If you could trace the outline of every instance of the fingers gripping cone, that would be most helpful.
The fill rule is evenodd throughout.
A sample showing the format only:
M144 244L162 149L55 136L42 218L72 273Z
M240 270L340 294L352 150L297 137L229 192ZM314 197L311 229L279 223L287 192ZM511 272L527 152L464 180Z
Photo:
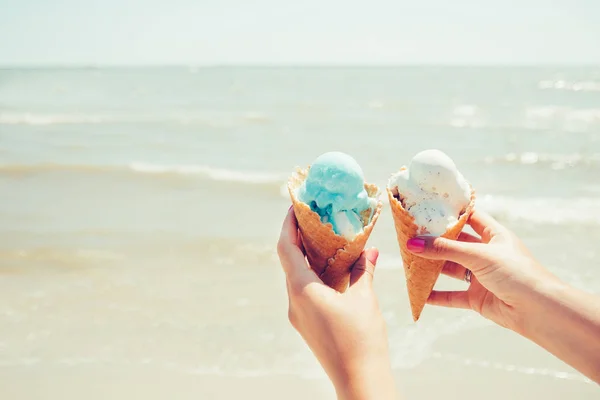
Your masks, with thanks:
M331 224L322 223L319 215L313 211L308 205L297 198L296 191L306 179L309 170L297 169L288 182L288 190L291 198L308 261L311 267L327 285L340 292L344 292L348 287L352 265L356 262L363 250L382 210L382 204L379 200L370 222L369 220L370 210L366 210L363 214L363 223L368 222L364 227L363 232L359 233L351 242L334 232ZM376 197L379 193L378 186L370 184L364 184L369 197Z
M431 260L419 257L407 249L407 241L419 234L418 227L415 223L414 218L405 210L397 194L388 184L387 191L393 217L404 268L407 287L412 314L414 322L418 320L438 278L444 266L445 260ZM475 199L475 194L472 190L470 202L459 218L457 223L440 236L450 239L456 240L460 234L473 210Z

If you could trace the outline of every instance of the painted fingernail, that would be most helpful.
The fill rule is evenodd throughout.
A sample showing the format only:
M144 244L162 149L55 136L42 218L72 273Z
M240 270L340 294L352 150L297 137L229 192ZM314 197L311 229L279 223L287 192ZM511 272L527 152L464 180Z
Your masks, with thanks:
M424 251L425 247L425 241L424 239L416 238L412 238L407 241L407 247L409 251L416 253L421 253Z
M291 209L292 211L293 205L293 204L289 206L291 207L288 208L288 213Z
M366 255L369 262L370 262L374 265L375 265L379 256L379 250L373 247L368 250Z

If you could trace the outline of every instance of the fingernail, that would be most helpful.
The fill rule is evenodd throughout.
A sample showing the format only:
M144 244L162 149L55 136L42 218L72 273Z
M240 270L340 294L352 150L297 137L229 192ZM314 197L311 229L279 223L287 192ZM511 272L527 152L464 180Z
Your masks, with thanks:
M407 241L407 247L409 251L416 253L421 253L424 251L425 247L425 240L420 238L412 238Z
M291 209L292 211L293 205L293 204L288 208L288 213Z
M373 247L367 252L367 258L370 263L374 265L375 265L379 256L379 252L378 249Z

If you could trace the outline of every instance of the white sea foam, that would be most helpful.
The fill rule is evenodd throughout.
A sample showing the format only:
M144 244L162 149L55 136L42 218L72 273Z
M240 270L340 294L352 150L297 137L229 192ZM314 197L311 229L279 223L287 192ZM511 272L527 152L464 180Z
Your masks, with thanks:
M533 106L525 108L525 126L529 129L558 129L570 132L585 132L593 128L600 127L600 108L576 108L551 105L544 105L542 106Z
M275 173L227 169L204 165L167 165L135 162L126 166L66 164L52 164L48 163L38 164L10 164L0 165L0 175L27 175L51 172L65 172L90 174L130 173L144 175L171 175L194 178L194 177L207 178L214 181L243 183L250 184L280 184L284 179L283 175Z
M572 380L591 384L594 382L580 374L544 368L531 367L497 362L490 360L475 359L453 354L436 353L433 354L433 358L437 359L441 359L458 363L465 366L499 370L507 372L531 375L545 376L557 379Z
M187 375L232 377L241 378L251 378L272 376L300 376L306 379L326 379L324 372L319 368L300 370L292 367L285 368L256 368L252 369L241 366L233 369L225 369L219 366L207 366L186 364L179 361L171 361L149 358L148 357L139 359L89 357L74 356L55 359L48 359L37 357L25 357L18 359L0 361L0 368L46 367L65 368L84 368L88 366L100 366L106 368L125 366L132 368L149 368L166 370ZM591 380L580 374L552 369L510 364L488 360L469 358L455 354L450 354L435 352L426 357L456 363L466 367L471 367L498 370L518 374L531 375L555 379L575 381L588 384L594 384ZM394 369L404 369L407 367L400 367L394 366Z
M89 115L67 114L47 114L25 113L0 113L0 125L33 125L31 126L48 125L77 124L97 124L111 121L110 117L99 115Z
M544 90L554 90L582 92L600 92L600 82L594 81L568 81L559 79L557 80L543 80L538 82L538 88Z
M279 174L267 172L244 171L220 168L202 165L163 165L143 163L133 163L129 166L132 171L137 173L152 174L166 174L189 175L200 175L205 176L213 180L218 181L235 182L255 184L280 183L284 178Z
M555 170L564 169L570 167L582 166L587 167L593 167L600 166L600 153L592 153L588 154L574 153L567 154L551 153L523 152L521 153L510 153L500 156L489 156L485 158L485 162L489 164L500 164L504 163L526 165L541 165L548 166Z
M491 214L499 218L509 220L531 222L541 224L567 224L600 225L600 197L555 198L551 197L521 198L504 196L486 195L482 195L477 197L477 205Z
M569 224L573 223L587 225L600 225L600 197L578 197L574 198L552 197L516 197L487 194L479 194L476 200L477 206L498 218L513 221L521 221L542 224ZM281 188L281 195L286 198L290 197L284 184ZM380 199L386 208L390 201L384 194ZM525 163L534 161L535 157L527 154Z
M479 128L484 127L486 123L485 118L481 109L477 105L467 104L463 104L455 107L452 112L452 116L450 121L450 125L457 128Z
M186 125L193 124L205 125L212 127L229 127L242 124L262 124L270 122L271 118L266 113L254 112L235 113L223 116L213 115L206 115L201 112L196 113L172 111L150 114L146 113L121 115L95 114L65 113L6 112L0 112L0 125L22 125L35 126L58 125L78 125L112 123L173 123Z
M512 122L508 122L508 127L524 128L534 130L546 130L551 129L560 130L568 132L586 132L600 127L600 108L584 108L554 105L531 105L526 107L521 111L522 115L520 119ZM477 105L471 104L456 105L452 110L448 124L455 128L483 128L497 126L504 126L504 122L494 122L494 110L486 110Z

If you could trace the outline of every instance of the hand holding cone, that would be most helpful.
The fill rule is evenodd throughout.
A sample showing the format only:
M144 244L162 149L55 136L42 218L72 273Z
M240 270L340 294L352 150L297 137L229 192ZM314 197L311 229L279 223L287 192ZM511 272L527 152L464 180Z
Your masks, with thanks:
M443 268L445 260L431 260L419 257L407 249L407 241L412 238L418 235L419 228L415 223L415 218L406 211L401 202L388 186L387 191L391 210L397 235L397 239L400 249L403 262L408 293L413 319L416 322L419 318L424 307ZM473 210L475 199L475 193L472 191L471 199L468 206L455 225L449 229L441 236L452 240L456 240L460 234Z
M382 209L382 204L380 200L369 222L365 227L363 231L350 241L334 232L331 224L322 224L320 216L305 203L298 199L296 191L306 179L309 170L298 169L290 178L288 182L288 190L291 198L308 261L312 268L327 285L340 292L344 292L348 287L352 265L358 260L375 225ZM377 186L370 184L365 184L365 189L370 197L378 196L379 190Z
M348 237L349 220L339 225L334 218L351 208L338 207L332 214L332 205L341 198L348 200L364 200L366 195L372 200L380 194L377 186L364 183L362 171L354 159L342 153L326 153L316 160L314 172L310 167L306 170L298 169L288 181L288 189L293 205L308 262L324 283L340 292L344 292L348 286L352 266L361 254L381 212L382 205L379 199L367 209L354 209L353 217L355 230ZM418 320L444 265L444 260L429 260L418 256L408 250L406 241L419 235L427 234L457 240L473 210L476 194L448 156L437 150L427 150L417 154L412 160L409 168L404 167L390 179L387 188L388 196L404 266L407 287L414 321ZM305 195L313 180L317 183L316 198ZM353 197L359 192L363 193L357 197ZM345 194L347 188L353 189Z

